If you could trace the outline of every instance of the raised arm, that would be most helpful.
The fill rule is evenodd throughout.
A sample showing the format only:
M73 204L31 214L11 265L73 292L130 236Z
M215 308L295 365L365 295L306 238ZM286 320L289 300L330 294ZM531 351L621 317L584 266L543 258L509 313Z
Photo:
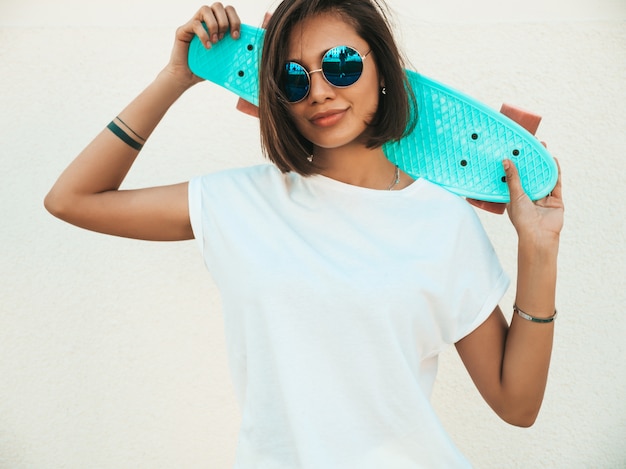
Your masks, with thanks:
M89 230L131 238L151 240L182 240L192 238L187 199L187 183L132 190L118 190L145 142L173 103L189 88L202 80L190 71L187 64L188 46L196 33L208 48L223 37L229 28L234 39L239 35L240 21L236 12L232 7L224 7L218 2L209 7L202 7L189 22L177 29L170 61L151 84L100 132L63 172L45 198L44 205L49 212L60 219ZM202 22L206 23L209 33L202 27Z
M511 201L507 208L511 220L518 234L518 268L516 298L516 309L509 327L499 307L493 313L480 327L456 344L458 352L480 393L499 416L509 423L520 426L529 426L533 424L538 414L543 398L546 385L553 341L558 248L564 208L562 197L560 175L556 186L549 196L534 203L527 197L522 188L516 168L510 161L504 161L511 197Z

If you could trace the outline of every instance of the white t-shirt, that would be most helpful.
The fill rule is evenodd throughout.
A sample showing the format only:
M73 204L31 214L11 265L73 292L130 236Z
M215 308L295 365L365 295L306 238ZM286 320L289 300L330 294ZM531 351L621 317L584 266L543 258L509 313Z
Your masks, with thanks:
M437 356L443 348L466 336L490 315L510 283L473 209L462 199L422 179L399 191L378 191L345 184L320 175L303 177L295 173L282 174L274 165L263 165L211 174L189 181L189 207L192 227L207 266L221 292L231 372L242 411L242 418L235 467L243 469L388 469L469 467L468 462L449 439L429 401L437 369Z

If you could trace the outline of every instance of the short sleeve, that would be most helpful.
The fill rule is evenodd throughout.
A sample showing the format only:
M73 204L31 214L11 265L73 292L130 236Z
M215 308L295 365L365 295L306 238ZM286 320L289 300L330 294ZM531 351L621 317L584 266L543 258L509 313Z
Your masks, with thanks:
M454 246L448 258L447 277L450 282L447 289L450 293L447 303L450 313L450 322L442 326L442 338L445 343L452 344L457 342L480 326L491 314L496 307L508 288L510 281L508 276L502 267L495 251L478 217L472 208L464 201L467 206L456 230Z
M190 221L194 237L200 248L203 255L204 253L204 238L202 218L202 177L195 177L190 180L188 186L188 200Z

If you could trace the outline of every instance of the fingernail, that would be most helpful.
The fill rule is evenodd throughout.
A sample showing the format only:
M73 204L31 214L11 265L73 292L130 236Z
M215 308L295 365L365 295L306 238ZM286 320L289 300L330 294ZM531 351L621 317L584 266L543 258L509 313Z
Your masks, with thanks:
M510 161L507 159L506 159L502 161L503 166L505 171L508 171L510 167Z
M220 34L219 37L220 41L221 40L224 38L224 34Z
M211 41L207 41L206 44L206 48L209 49L212 47Z
M218 36L217 34L213 34L212 38L212 42L214 43L218 42Z
M233 39L238 39L240 34L239 31L235 31L237 30L233 31L232 31L231 35Z

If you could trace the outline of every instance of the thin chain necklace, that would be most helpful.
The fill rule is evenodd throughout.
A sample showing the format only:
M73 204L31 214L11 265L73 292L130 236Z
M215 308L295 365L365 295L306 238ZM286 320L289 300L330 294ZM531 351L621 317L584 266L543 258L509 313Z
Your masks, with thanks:
M394 179L392 181L387 190L392 191L395 186L399 184L400 180L400 173L398 165L395 165Z

